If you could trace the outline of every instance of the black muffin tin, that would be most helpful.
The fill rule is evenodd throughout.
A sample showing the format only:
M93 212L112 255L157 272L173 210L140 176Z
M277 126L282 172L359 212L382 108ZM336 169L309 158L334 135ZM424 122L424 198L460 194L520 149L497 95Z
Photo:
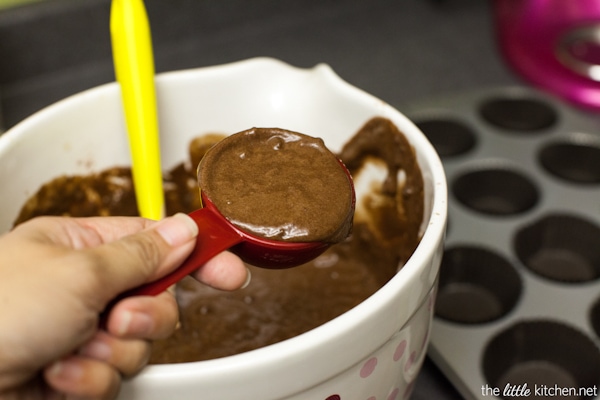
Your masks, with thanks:
M447 174L449 190L449 220L445 252L442 263L429 354L465 398L598 398L600 384L600 117L574 109L557 99L529 88L509 86L446 96L410 104L402 109L427 135L440 154Z

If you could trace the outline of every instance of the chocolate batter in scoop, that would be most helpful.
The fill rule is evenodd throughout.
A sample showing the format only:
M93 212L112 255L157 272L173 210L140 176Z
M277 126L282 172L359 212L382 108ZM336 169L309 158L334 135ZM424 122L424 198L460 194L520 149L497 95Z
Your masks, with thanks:
M327 149L321 139L278 128L254 128L230 136L218 143L207 152L198 168L198 180L200 189L226 218L241 230L264 238L294 242L317 242L335 243L346 239L352 229L353 205L353 191L351 179L334 154Z

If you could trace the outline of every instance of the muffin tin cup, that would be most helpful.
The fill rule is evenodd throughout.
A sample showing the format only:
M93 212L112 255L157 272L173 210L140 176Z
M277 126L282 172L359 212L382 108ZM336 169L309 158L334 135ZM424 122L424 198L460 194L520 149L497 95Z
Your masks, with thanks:
M519 298L522 287L520 277L508 261L491 250L467 246L458 246L446 250L442 262L440 272L439 289L435 309L435 315L440 318L458 323L473 324L488 322L500 318L509 312L515 305Z
M589 318L593 329L598 339L599 337L600 339L600 294L597 300L594 304L590 311Z
M554 388L566 389L561 397L574 398L587 397L588 388L594 389L598 382L598 372L600 368L600 355L593 341L578 330L557 322L546 320L532 320L516 323L495 335L487 345L482 360L482 369L487 381L492 388L520 388L524 395L527 387L530 391L528 397L538 398L551 397L558 391ZM502 390L501 397L506 398L514 397L510 390Z
M600 137L600 118L577 110L546 94L524 87L502 87L450 95L407 105L401 109L423 130L441 156L449 183L449 222L429 351L430 356L466 399L509 398L597 398L600 387ZM538 392L534 392L535 385L567 390L578 389L577 393ZM526 383L531 392L519 392Z

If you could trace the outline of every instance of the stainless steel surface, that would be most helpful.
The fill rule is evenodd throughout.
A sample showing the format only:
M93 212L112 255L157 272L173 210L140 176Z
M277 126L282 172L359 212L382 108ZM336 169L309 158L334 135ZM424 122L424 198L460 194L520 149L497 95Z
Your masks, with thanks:
M575 329L593 343L591 353L599 363L600 332L596 327L600 320L600 312L592 313L593 304L600 304L600 266L595 254L589 263L579 264L586 258L582 254L600 245L600 121L597 116L584 113L555 98L525 87L496 87L439 96L407 106L404 110L409 118L418 123L435 120L458 122L468 128L474 138L474 146L442 158L449 183L449 226L446 243L446 258L450 249L481 249L491 252L506 261L508 269L515 270L522 288L506 311L472 322L465 315L477 305L456 310L462 320L436 317L433 324L429 355L457 387L465 398L478 399L494 398L490 392L481 391L488 385L494 389L484 374L484 354L492 339L516 323L542 319L564 324ZM511 171L530 182L536 193L521 208L499 209L488 198L485 203L468 205L480 189L458 185L460 179L470 173L480 171ZM563 222L552 230L545 231L534 241L536 245L564 231L571 237L583 232L574 245L582 252L575 255L563 248L570 239L566 237L552 244L552 255L541 260L544 268L566 269L556 276L540 274L527 265L519 253L526 227L552 215L566 215L570 218L581 219L594 226L596 231L590 234L578 226L571 232L568 223ZM494 99L513 101L525 100L547 105L554 114L543 115L537 128L518 129L499 126L482 117L482 105ZM511 184L492 180L491 173L487 182L498 189L497 194L504 196L512 190ZM492 288L504 295L510 291L509 282L498 278L492 282ZM565 150L560 157L546 157L544 150L557 144ZM588 149L596 156L590 159L571 157L570 151ZM490 262L479 259L476 267L489 276ZM525 189L520 185L507 200L521 198ZM530 109L523 115L525 123L532 124L536 119ZM600 374L597 368L593 373L598 377L589 389L600 388ZM558 334L554 347L546 351L549 357L560 348ZM466 204L460 200L461 191L472 190ZM551 375L545 375L550 384L566 385ZM575 355L575 345L570 351L582 368L587 362ZM505 357L517 359L521 356L516 351ZM442 292L440 288L437 301L443 301ZM577 268L582 266L586 271L582 276ZM577 262L570 256L583 256ZM501 393L506 389L503 385L497 388ZM536 340L543 342L543 333Z

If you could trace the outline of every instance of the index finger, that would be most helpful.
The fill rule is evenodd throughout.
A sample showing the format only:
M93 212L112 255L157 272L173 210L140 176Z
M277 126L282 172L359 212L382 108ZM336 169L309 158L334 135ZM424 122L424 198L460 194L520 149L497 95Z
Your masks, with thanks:
M151 220L139 217L98 217L70 218L49 216L35 218L14 228L13 233L17 235L24 235L40 242L64 246L73 249L80 249L97 246L114 241L149 228L158 221Z

